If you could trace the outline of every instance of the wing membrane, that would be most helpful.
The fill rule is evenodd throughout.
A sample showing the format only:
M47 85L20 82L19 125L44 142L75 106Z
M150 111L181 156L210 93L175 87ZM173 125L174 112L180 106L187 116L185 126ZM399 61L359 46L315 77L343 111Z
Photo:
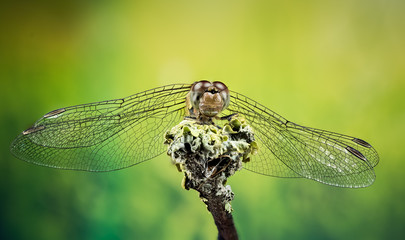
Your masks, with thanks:
M245 164L245 168L251 171L270 176L285 177L303 177L311 179L327 184L344 187L364 187L372 184L375 179L375 175L373 167L377 165L379 158L374 148L366 142L360 139L345 135L323 130L301 126L287 120L269 109L245 96L235 92L231 92L231 102L227 114L238 113L245 117L254 129L259 147L258 155L252 157L251 161Z
M45 115L34 124L32 128L25 131L16 138L11 146L12 153L17 157L28 162L46 166L67 169L94 171L111 171L131 166L150 159L164 152L166 148L163 143L164 132L181 121L184 116L185 97L191 85L174 84L145 91L126 98L74 106L55 110Z
M24 131L12 142L11 151L16 157L31 163L58 168L91 171L111 171L131 166L150 159L166 151L163 141L165 131L179 123L185 115L186 97L191 85L174 84L153 89L124 98L57 109L46 114L30 128ZM328 131L306 127L293 123L253 100L236 92L231 92L231 102L224 115L237 113L245 117L254 130L259 149L258 154L252 157L250 162L245 163L244 168L265 175L281 177L304 177L335 186L348 187L364 187L369 185L376 179L373 168L377 165L379 158L374 148L366 142L357 138Z

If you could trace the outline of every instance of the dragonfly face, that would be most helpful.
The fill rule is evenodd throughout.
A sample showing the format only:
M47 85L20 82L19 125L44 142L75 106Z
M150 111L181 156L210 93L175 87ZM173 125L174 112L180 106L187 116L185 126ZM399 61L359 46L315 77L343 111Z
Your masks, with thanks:
M174 84L152 89L124 98L60 108L44 115L29 128L21 133L10 145L11 152L18 158L39 165L57 168L88 171L112 171L132 166L155 157L166 152L167 148L163 143L165 132L181 122L187 114L191 114L199 120L207 120L237 114L245 119L252 129L259 149L257 154L251 157L249 162L244 163L243 168L264 175L280 177L307 178L326 184L343 187L365 187L373 183L375 179L374 168L379 160L378 154L369 143L358 138L329 131L302 126L288 120L266 107L244 95L231 91L221 82L200 81L193 84Z
M194 83L191 87L189 95L189 100L192 107L194 115L198 118L202 117L206 117L211 118L216 116L228 106L230 101L229 91L226 85L221 82L215 81L216 82L211 82L203 80Z

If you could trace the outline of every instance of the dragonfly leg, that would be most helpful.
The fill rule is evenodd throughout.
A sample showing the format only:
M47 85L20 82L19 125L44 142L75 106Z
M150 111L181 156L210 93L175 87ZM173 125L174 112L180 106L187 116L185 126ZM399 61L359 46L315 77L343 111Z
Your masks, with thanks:
M220 120L226 120L230 121L232 118L233 117L238 115L238 113L234 113L232 114L220 117Z
M218 174L225 170L230 164L232 160L229 155L221 155L220 157L208 162L208 169L210 172L209 177L214 177Z
M194 116L185 116L184 119L187 119L196 120L198 119Z

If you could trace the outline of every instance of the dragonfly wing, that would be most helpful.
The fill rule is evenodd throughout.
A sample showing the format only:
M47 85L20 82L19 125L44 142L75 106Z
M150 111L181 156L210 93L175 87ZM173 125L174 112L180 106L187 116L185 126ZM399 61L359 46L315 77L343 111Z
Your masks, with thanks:
M190 85L175 84L153 89L130 96L126 98L80 105L58 109L46 114L31 127L20 134L11 145L11 151L17 158L40 165L58 168L91 171L108 171L120 169L131 166L150 159L164 152L166 148L163 144L164 132L183 119L185 107L185 98L190 88Z
M254 129L256 138L259 145L259 154L252 157L252 160L243 166L247 169L261 174L280 177L303 177L315 180L326 184L343 187L366 187L373 183L375 179L375 174L373 168L379 161L378 155L374 148L366 142L360 139L328 131L300 126L287 120L264 106L236 92L231 92L231 102L228 108L229 113L240 113Z

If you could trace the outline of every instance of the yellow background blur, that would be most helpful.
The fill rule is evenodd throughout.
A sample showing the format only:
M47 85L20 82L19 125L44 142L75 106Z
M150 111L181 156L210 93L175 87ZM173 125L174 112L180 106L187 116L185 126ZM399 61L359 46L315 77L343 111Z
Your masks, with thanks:
M242 239L405 239L405 147L404 142L405 124L405 1L395 0L221 1L198 1L194 0L174 1L48 1L12 1L0 4L0 106L1 149L0 174L0 239L216 239L216 226L196 192L183 190L180 186L182 176L170 163L169 157L163 156L128 169L109 173L88 173L50 169L28 164L12 157L8 149L12 139L45 113L61 107L122 97L170 83L190 83L203 79L223 81L231 89L249 96L290 120L303 125L326 129L359 137L371 143L380 154L381 162L376 168L377 180L371 187L363 189L341 189L320 184L309 180L281 179L262 176L243 170L231 178L229 182L236 195L233 203L235 223Z

